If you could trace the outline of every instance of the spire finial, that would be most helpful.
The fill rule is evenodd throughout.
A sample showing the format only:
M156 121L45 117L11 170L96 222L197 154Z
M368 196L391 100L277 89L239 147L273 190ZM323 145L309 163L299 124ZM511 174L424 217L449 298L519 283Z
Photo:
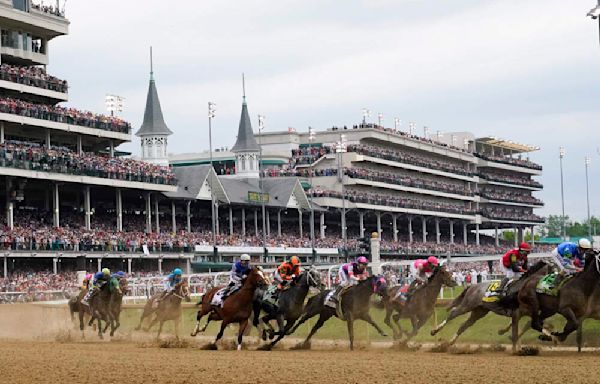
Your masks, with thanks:
M243 100L244 104L246 102L245 85L245 76L243 72L242 75L242 79L243 95Z
M153 69L153 59L152 46L150 46L150 79L153 80L154 80Z

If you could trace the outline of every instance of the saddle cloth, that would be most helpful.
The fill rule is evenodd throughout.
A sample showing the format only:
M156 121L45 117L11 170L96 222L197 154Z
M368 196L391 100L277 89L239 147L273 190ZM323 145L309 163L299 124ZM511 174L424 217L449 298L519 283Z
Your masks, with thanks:
M212 306L221 307L223 306L223 297L227 288L223 288L219 290L218 290L213 297L211 304Z
M543 276L538 282L536 286L536 292L539 293L548 295L553 296L558 296L561 287L574 276L572 275L565 276L557 286L556 279L558 275L557 273L554 273Z
M396 293L392 299L392 301L399 301L403 303L407 301L408 295L409 285L405 284L398 289Z
M263 295L263 301L271 305L276 306L278 301L278 293L277 284L274 284L269 286Z
M483 302L492 303L490 302L495 302L499 300L502 294L502 292L498 290L501 284L501 280L495 280L491 282L490 282L482 299ZM513 282L509 282L504 290L508 289L508 286Z

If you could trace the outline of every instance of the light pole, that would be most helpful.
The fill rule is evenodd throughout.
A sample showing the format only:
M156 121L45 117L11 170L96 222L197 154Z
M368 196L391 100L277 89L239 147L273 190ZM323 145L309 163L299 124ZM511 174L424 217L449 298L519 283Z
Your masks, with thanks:
M599 20L599 30L600 28L600 19L599 18L600 14L600 0L598 0L598 2L597 6L590 10L587 14L587 16L592 18L594 20L599 19L598 22ZM599 37L600 39L600 35L599 33Z
M588 169L591 162L591 158L589 156L585 158L585 165L586 187L587 208L588 230L588 235L591 240L592 238L591 220L590 211L590 207L589 190L589 186Z
M310 191L309 195L310 209L310 230L311 250L313 258L312 263L317 262L314 260L315 252L315 246L314 241L315 237L314 218L314 211L312 195L313 183L313 161L312 158L310 164L309 177ZM312 151L312 145L316 137L316 131L311 127L309 127L309 134L308 138L309 142L309 147Z
M383 115L382 113L378 113L378 123L379 127L383 127Z
M107 94L105 97L105 105L108 112L110 112L111 117L115 115L116 113L117 112L122 113L124 109L124 102L125 98L123 97L111 94Z
M216 104L212 102L208 102L208 112L209 134L209 147L210 165L212 170L214 170L213 163L212 136L212 120L214 119L216 111ZM216 217L215 202L213 188L214 187L211 183L210 189L211 199L211 213L212 231L212 235L213 251L216 251L217 247L216 240Z
M409 135L413 136L413 132L416 127L416 123L414 122L409 122Z
M401 124L401 120L398 118L394 118L394 128L396 132L398 132L400 128Z
M363 121L363 126L367 125L366 124L366 119L371 116L371 111L369 109L365 108L362 109Z
M424 138L427 139L428 139L429 130L430 129L426 126L423 127L424 134Z
M561 190L561 194L562 216L562 238L564 242L566 239L566 222L565 218L564 197L564 189L563 166L563 158L565 155L565 151L564 147L561 146L559 149L560 168Z
M340 140L336 144L336 148L338 167L338 179L341 185L342 201L342 217L341 221L342 227L342 238L344 247L344 251L346 248L347 239L346 226L346 202L345 189L343 177L344 175L342 163L343 157L342 159L343 153L347 152L346 145L346 137L344 134L340 134Z
M263 245L265 255L267 248L266 233L266 219L265 215L266 211L264 195L263 187L262 162L262 144L261 142L262 132L265 126L265 115L258 115L259 142L259 159L258 163L259 177L259 184L261 204L262 217Z

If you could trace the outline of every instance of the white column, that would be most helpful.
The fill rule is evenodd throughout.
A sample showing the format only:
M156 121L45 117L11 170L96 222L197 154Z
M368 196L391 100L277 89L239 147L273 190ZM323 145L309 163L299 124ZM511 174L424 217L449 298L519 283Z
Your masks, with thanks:
M270 214L268 208L265 207L265 212L266 224L265 222L266 227L266 231L267 237L270 237Z
M46 148L49 149L50 149L51 145L51 136L50 131L48 128L46 131Z
M321 212L320 215L320 238L323 239L325 238L325 216L324 212Z
M514 244L515 248L518 247L518 230L516 226L514 229Z
M4 144L5 140L5 129L4 122L0 122L0 144Z
M371 265L373 273L373 274L378 275L382 273L381 267L380 254L380 239L379 237L377 238L371 238Z
M127 265L128 275L131 275L132 271L132 260L133 259L129 258L127 260Z
M102 260L101 258L97 258L97 270L99 273L102 269Z
M426 224L427 220L425 217L421 217L422 223L422 242L425 243L427 242L427 229Z
M175 233L177 232L176 223L176 211L175 202L173 201L171 202L172 220L172 232Z
M364 237L364 211L359 211L359 221L360 233L360 237Z
M476 224L476 245L479 246L480 244L480 235L479 224Z
M59 228L60 226L60 204L59 191L58 184L54 182L53 187L53 223L54 227Z
M91 199L90 186L85 186L84 189L84 200L85 228L88 230L92 229L91 228Z
M412 221L412 216L408 216L408 229L409 239L409 243L413 243L413 238Z
M4 278L8 278L8 258L5 256L4 255L3 262L3 276Z
M192 273L191 263L191 259L190 258L186 258L186 274L188 274L188 275Z
M233 214L233 211L231 206L229 206L229 232L230 236L232 236L234 232Z
M393 221L392 220L393 230L393 238L396 243L398 240L397 220L397 215L394 214L392 217Z
M298 210L299 224L299 233L301 239L303 237L302 212L299 208Z
M12 200L11 193L13 186L13 179L10 177L6 177L6 224L10 229L14 229L14 204Z
M379 211L376 212L377 226L377 231L379 239L381 239L382 235L381 217L381 212Z
M57 258L53 258L53 274L57 275L56 274L58 273L58 260Z
M440 228L439 224L440 222L439 218L435 218L435 222L436 238L436 244L440 244L441 237Z
M463 223L463 241L464 245L467 245L468 243L468 239L467 222Z
M531 245L532 247L535 246L535 231L534 233L535 226L532 225L531 230Z
M116 188L116 205L117 225L117 231L122 231L123 229L122 198L122 193L120 188Z
M114 157L114 143L111 139L110 141L109 154L111 158Z
M218 235L220 234L220 230L219 211L219 205L217 201L215 204L215 218L216 230L216 234Z
M191 200L188 200L186 203L186 216L187 232L190 233L191 231Z
M246 234L246 219L245 208L242 208L242 236L245 236Z
M157 234L161 233L160 232L159 212L159 196L157 195L154 200L154 204L155 222L155 229Z
M495 226L495 246L498 247L499 245L499 233L498 226Z
M158 266L159 274L162 274L162 262L163 262L162 258L159 258L158 261Z
M149 192L145 194L145 200L146 206L145 210L146 212L146 233L150 233L152 232L151 213L151 193Z
M454 236L455 238L454 229L454 221L450 220L449 222L450 238L450 243L453 244L454 244Z
M282 235L281 218L281 210L278 210L277 213L277 232L279 237L283 236Z
M254 211L254 220L255 232L255 236L257 237L259 236L258 227L258 214L256 208Z

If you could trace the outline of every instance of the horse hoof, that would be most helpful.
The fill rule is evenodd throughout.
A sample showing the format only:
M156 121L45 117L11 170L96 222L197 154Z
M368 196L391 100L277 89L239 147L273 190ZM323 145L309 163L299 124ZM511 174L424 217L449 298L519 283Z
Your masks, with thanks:
M195 337L197 334L197 332L193 332L189 335L192 337Z
M553 338L547 335L542 334L538 336L538 339L542 341L552 341L553 339Z
M388 337L389 335L387 333L383 332L380 334L382 337Z
M206 345L201 349L206 350L216 350L218 349L216 344L215 343L211 343Z
M271 348L270 344L267 344L263 345L257 348L258 351L270 351L271 349Z
M266 341L267 339L267 334L266 330L263 330L262 335L261 337L263 341Z
M270 333L269 334L269 340L273 340L275 336L276 335L272 332Z

